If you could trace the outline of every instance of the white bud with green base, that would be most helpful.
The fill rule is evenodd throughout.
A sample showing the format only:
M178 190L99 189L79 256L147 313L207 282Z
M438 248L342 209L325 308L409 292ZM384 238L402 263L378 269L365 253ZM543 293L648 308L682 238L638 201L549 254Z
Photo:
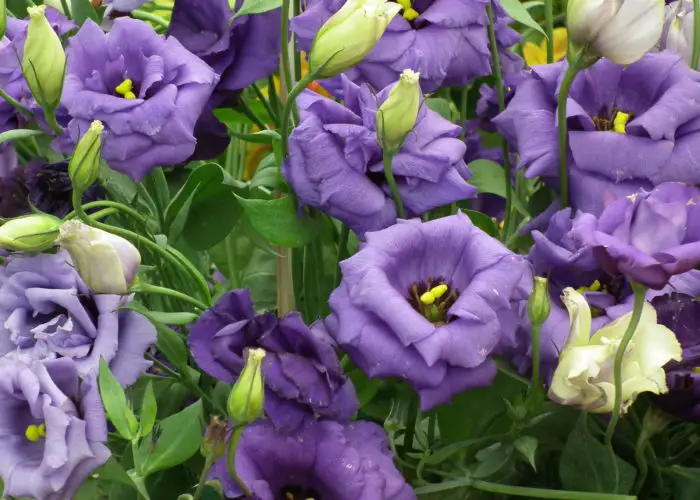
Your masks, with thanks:
M59 229L62 223L61 219L45 214L34 214L12 219L0 226L0 248L11 251L40 252L47 250L56 244L56 241L59 235Z

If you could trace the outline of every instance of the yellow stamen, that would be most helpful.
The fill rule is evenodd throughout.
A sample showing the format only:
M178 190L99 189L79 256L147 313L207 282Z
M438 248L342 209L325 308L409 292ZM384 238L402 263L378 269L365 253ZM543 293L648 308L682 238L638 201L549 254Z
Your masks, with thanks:
M44 423L43 423L38 426L39 436L42 437L46 437L46 428Z
M426 305L430 305L434 303L436 299L435 295L429 290L421 295L420 297L420 301L424 304Z
M29 440L33 442L37 442L42 436L41 437L41 432L38 426L34 425L29 425L26 430L25 433L25 437Z
M136 97L132 91L133 83L131 79L126 79L115 88L116 93L123 96L128 99L130 98L132 99ZM134 96L129 98L129 95Z
M700 373L700 367L694 367L692 370L693 373Z
M583 286L577 289L578 293L591 292L596 292L601 290L602 286L599 280L595 280L591 285L587 286Z
M437 299L441 298L448 290L448 286L444 284L441 284L431 289L431 292L433 296Z
M405 10L410 9L412 6L412 4L411 0L396 0L399 5Z
M405 19L410 22L411 21L415 20L416 18L420 16L420 13L414 9L409 7L410 8L405 8L403 14L402 14L404 18Z
M631 117L631 115L627 113L621 112L623 111L618 111L614 118L614 131L621 134L626 134L626 126Z

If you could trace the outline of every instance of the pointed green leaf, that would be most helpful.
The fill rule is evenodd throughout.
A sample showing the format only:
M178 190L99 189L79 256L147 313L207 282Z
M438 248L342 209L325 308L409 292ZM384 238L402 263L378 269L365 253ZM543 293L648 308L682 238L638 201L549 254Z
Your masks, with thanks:
M144 394L141 408L140 421L140 429L139 436L142 438L148 436L151 432L155 423L157 411L157 403L154 392L152 382L149 381Z
M120 435L126 439L131 440L136 437L138 429L138 423L134 414L128 405L124 391L117 380L113 376L106 362L101 357L99 369L99 388L106 413Z
M535 458L538 444L538 440L534 437L530 436L522 436L514 442L514 447L519 453L532 467L536 472L536 465Z
M235 12L234 19L243 15L258 14L273 10L279 8L282 4L282 0L245 0L243 4L239 10ZM229 3L235 7L235 0L229 0Z
M528 27L536 30L544 36L546 37L546 33L538 23L534 20L525 6L520 3L520 0L500 0L502 6L508 14L511 17L516 21Z

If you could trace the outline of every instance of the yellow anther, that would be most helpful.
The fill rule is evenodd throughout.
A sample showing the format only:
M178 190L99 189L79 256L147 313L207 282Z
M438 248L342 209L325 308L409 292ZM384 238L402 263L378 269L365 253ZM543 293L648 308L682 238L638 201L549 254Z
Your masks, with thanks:
M126 96L129 94L134 95L132 91L133 83L131 79L126 79L115 88L116 93L125 97L130 98Z
M128 100L132 99L136 99L136 95L132 92L130 91L124 94L124 98Z
M700 373L700 367L694 367L692 370L693 373Z
M46 437L46 428L44 423L43 423L38 426L39 436L42 437Z
M434 303L436 299L435 295L431 291L427 291L420 296L420 300L423 304L428 305L430 305Z
M42 436L41 437L41 432L38 426L34 425L29 425L26 430L25 433L25 437L29 440L33 442L35 442L39 440Z
M411 9L412 8L412 4L411 0L396 0L397 3L405 10Z
M631 117L631 115L627 113L621 112L623 111L618 111L614 118L614 131L621 134L626 134L626 126Z
M597 280L596 280L590 285L589 290L593 292L599 291L601 288L601 283Z
M431 290L432 295L437 299L441 298L448 290L448 286L444 284L440 284L433 288Z
M414 9L410 7L404 9L403 16L408 22L412 21L419 17L420 13Z

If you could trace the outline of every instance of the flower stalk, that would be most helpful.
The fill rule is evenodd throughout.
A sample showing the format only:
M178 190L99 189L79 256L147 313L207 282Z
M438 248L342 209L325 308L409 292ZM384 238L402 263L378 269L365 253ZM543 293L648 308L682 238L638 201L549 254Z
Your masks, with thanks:
M553 0L545 0L545 30L547 38L546 42L547 54L547 64L552 64L554 61L554 32L553 9Z
M567 105L568 95L579 70L578 64L581 56L568 57L571 53L571 46L567 55L568 62L568 66L563 78L559 91L557 113L560 162L559 167L561 209L565 208L569 206L569 188L568 165L568 137L567 114Z
M697 69L698 65L700 61L700 0L693 0L693 9L694 7L693 16L693 44L692 57L691 68Z

